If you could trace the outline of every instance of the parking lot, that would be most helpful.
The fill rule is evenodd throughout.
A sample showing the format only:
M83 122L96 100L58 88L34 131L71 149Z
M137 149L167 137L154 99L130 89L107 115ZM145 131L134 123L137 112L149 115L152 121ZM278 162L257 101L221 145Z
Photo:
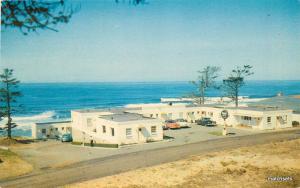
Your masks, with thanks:
M224 137L225 136L216 135L217 133L221 134L222 132L223 126L207 127L195 124L190 124L191 128L187 128L171 130L165 130L164 132L166 136L174 137L174 141L173 142L177 144L181 144L192 143L211 139L215 139ZM240 129L228 127L227 130L228 136L240 136L258 133L259 131L254 130L250 129Z
M12 149L26 160L33 164L36 170L41 170L49 168L58 168L66 166L70 164L82 161L98 158L121 154L134 152L151 149L168 147L173 146L180 145L213 139L219 139L225 137L220 135L222 130L222 126L212 127L206 127L194 124L191 124L191 128L185 128L173 130L165 130L164 135L169 139L165 139L162 141L149 143L129 145L122 146L119 148L113 148L87 147L73 145L70 143L62 143L59 141L54 140L40 141L27 145L23 147L17 147ZM228 133L231 134L227 136L240 136L258 133L260 131L256 131L243 129L228 128Z

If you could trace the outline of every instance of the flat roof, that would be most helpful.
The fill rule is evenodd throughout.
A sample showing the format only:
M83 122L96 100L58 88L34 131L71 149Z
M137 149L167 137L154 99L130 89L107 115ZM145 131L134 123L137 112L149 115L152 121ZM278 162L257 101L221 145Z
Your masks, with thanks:
M107 112L118 113L123 112L127 109L126 108L118 107L120 108L116 107L114 108L109 108L93 109L82 109L74 110L72 111L83 113L92 113L103 112Z
M252 106L248 107L225 107L225 109L233 109L242 110L257 111L263 112L266 111L273 111L286 110L290 110L288 109L282 108L275 106Z
M146 117L143 116L139 114L132 113L128 113L124 112L125 113L113 114L107 115L103 115L98 118L100 118L112 121L119 122L135 121L142 120L155 120L154 118Z
M66 121L68 120L64 121L56 121L46 122L34 123L38 125L49 124L53 124L66 123L71 123L71 121L70 120Z

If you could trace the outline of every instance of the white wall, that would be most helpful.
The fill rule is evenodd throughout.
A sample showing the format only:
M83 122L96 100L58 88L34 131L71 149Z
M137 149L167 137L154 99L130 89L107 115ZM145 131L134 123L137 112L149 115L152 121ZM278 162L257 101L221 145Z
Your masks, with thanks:
M109 120L104 119L100 117L99 113L82 113L73 111L71 114L72 116L72 124L73 128L72 130L73 142L83 142L90 143L91 139L95 143L123 144L128 144L137 143L141 142L141 134L145 135L148 138L145 138L144 142L151 140L155 141L163 139L162 125L160 120L154 119L144 120L121 122L117 122ZM132 137L126 137L126 128L132 128ZM156 126L157 134L155 135L149 134L151 131L151 126ZM143 127L141 133L139 133L139 127ZM114 130L114 136L112 136L112 127ZM87 124L88 119L90 119L90 125ZM105 126L105 132L103 132L103 126Z
M71 133L72 131L71 122L50 122L48 123L43 123L39 124L39 123L32 125L32 138L35 139L40 139L48 137L49 138L56 138L56 136L62 135L67 133ZM44 133L43 134L43 129L46 132Z

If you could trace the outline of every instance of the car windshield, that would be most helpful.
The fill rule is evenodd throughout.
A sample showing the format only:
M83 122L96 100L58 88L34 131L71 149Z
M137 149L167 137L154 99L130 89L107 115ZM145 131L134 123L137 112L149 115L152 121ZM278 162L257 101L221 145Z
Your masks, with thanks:
M174 121L172 120L166 120L166 123L174 123Z

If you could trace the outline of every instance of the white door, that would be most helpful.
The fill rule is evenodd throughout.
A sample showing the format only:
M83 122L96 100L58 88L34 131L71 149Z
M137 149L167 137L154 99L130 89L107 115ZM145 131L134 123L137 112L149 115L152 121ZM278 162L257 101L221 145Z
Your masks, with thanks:
M143 133L145 128L143 126L142 128L138 128L138 141L141 142L146 142L146 138L144 134L145 133Z

